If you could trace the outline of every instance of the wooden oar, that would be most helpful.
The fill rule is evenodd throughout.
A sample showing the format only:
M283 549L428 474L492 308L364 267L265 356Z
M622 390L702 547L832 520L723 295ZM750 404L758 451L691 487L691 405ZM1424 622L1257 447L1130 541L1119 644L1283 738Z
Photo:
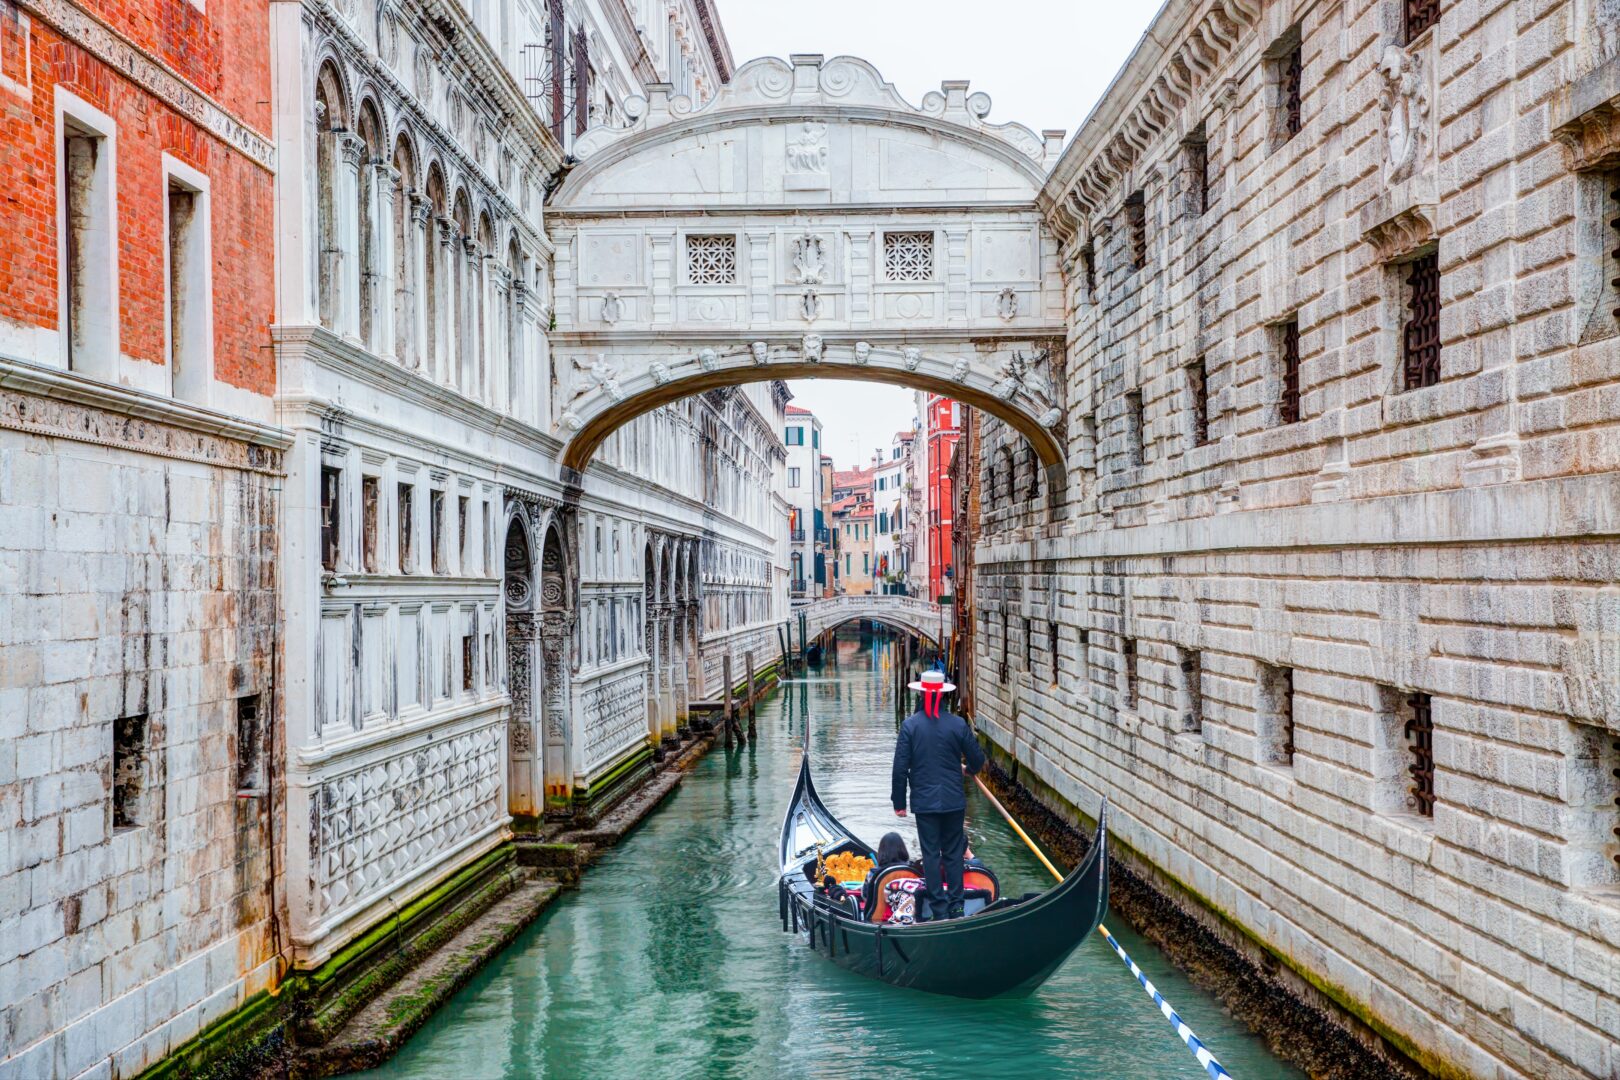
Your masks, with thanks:
M1105 925L1099 923L1098 930L1151 997L1161 1012L1175 1027L1178 1035L1194 1054L1213 1080L1232 1080L1229 1074L1181 1018L1131 959ZM1003 806L980 777L975 774L974 779L980 789L1010 826L1054 877L1061 882L1065 876L1044 854L1008 811Z

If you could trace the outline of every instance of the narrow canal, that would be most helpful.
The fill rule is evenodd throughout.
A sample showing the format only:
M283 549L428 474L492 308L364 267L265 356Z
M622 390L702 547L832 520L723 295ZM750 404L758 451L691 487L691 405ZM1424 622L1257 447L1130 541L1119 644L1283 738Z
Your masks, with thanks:
M811 746L819 790L834 813L870 842L897 825L915 852L915 827L894 818L887 799L894 728L886 643L841 638L836 660L801 682L786 684L760 705L758 742L729 754L717 745L667 801L418 1033L394 1060L366 1076L454 1080L611 1077L871 1076L888 1073L949 1077L1199 1078L1207 1075L1100 935L1093 935L1042 989L1024 1000L962 1001L891 988L839 969L778 929L774 863L781 816L794 779L806 712L814 719ZM1109 928L1236 1079L1303 1076L1283 1063L1116 920ZM996 869L1010 894L1047 888L1050 877L976 790L967 825L973 850Z

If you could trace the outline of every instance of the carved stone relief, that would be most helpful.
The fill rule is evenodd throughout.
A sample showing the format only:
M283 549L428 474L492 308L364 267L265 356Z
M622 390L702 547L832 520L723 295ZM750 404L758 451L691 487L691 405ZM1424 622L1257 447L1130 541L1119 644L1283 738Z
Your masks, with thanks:
M1393 44L1385 48L1379 63L1379 71L1382 82L1380 101L1384 122L1386 148L1385 181L1396 183L1408 178L1421 168L1427 140L1428 95L1421 67L1421 56Z

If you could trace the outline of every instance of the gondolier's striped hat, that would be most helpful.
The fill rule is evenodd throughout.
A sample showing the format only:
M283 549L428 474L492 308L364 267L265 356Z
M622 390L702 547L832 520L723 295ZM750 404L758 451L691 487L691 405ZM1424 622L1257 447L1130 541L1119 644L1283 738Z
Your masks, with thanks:
M954 691L957 687L948 681L942 671L932 670L922 673L918 680L908 684L908 689L921 692L946 693Z

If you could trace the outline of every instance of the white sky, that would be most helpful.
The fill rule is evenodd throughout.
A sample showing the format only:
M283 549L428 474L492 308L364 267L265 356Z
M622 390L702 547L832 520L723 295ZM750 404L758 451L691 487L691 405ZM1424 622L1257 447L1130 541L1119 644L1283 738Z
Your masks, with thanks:
M812 3L790 3L785 0L714 0L738 65L763 54L785 58L791 53L853 54L869 61L914 104L945 79L970 79L970 91L986 91L993 100L990 122L1018 121L1033 129L1062 128L1072 135L1132 50L1159 7L1158 0L858 0L816 0ZM839 469L864 464L875 447L889 447L894 432L910 425L915 412L913 391L873 384L826 380L793 380L794 403L815 412L823 425L823 452L833 456Z

